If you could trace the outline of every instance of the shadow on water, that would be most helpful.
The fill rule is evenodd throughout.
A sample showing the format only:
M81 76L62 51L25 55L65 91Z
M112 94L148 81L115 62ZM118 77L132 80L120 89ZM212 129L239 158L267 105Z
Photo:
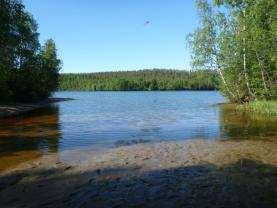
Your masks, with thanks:
M36 110L28 114L22 116L5 119L0 120L0 171L7 168L18 164L27 160L36 158L46 153L54 153L58 151L59 147L59 138L61 137L61 133L59 125L59 108L56 106L50 106L40 109Z
M147 172L139 172L140 167L109 167L105 169L81 172L74 172L63 174L64 170L60 169L42 169L34 171L13 173L7 176L0 177L0 201L2 201L2 207L93 207L101 208L106 207L206 207L247 207L255 208L276 207L276 176L277 170L276 166L268 165L258 161L243 158L233 164L218 167L211 164L203 164L165 169L154 170ZM28 175L32 176L33 180L24 180Z

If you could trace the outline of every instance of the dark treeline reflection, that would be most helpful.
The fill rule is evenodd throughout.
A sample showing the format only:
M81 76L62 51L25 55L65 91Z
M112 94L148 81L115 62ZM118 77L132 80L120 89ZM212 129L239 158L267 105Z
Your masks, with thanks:
M221 138L230 139L252 139L275 138L277 135L276 129L277 123L277 119L273 118L257 117L250 117L249 115L245 115L236 111L236 106L231 104L228 104L220 106L220 135Z
M19 117L0 120L0 170L13 165L13 164L17 164L25 160L32 159L36 158L46 153L58 152L59 147L59 138L61 137L61 133L59 123L59 108L56 106L50 106L45 108L32 112L31 116L27 114L23 116Z

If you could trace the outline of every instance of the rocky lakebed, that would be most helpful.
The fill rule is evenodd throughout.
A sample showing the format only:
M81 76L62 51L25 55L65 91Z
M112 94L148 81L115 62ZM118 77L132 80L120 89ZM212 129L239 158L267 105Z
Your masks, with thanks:
M69 151L65 153L67 160L62 160L60 154L50 154L19 165L16 167L0 172L0 195L1 207L93 207L97 208L112 207L230 207L276 207L277 168L276 139L266 140L241 140L235 141L198 140L146 143L139 143L132 145L122 146L97 152L88 150L83 152Z

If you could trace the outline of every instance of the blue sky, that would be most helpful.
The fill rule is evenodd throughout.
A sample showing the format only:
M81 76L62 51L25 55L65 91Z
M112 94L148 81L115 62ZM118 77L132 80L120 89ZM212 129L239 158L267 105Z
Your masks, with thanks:
M53 38L57 44L59 55L63 62L63 67L62 72L87 72L121 70L135 70L147 68L165 68L190 69L190 56L189 51L186 45L186 35L195 29L197 22L195 6L194 0L77 0L23 0L27 10L31 13L38 22L41 42L49 38Z

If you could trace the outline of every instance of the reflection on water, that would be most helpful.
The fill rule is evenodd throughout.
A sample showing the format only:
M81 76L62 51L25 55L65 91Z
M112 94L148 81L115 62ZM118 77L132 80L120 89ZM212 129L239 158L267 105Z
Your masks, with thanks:
M236 106L232 104L226 104L220 106L220 138L227 139L277 139L277 132L276 128L277 124L277 118L267 118L262 116L253 118L243 114L236 111Z
M260 119L255 121L237 113L231 105L216 105L226 100L218 92L204 91L200 92L190 91L173 91L171 92L62 92L56 93L55 97L67 97L74 98L74 100L58 103L52 106L35 111L30 114L20 117L0 120L0 170L51 152L61 152L65 150L93 149L98 149L104 147L114 147L120 144L132 144L132 141L150 141L196 139L239 139L276 138L276 121Z
M37 110L31 113L20 117L15 118L11 118L0 120L0 171L7 168L18 164L27 160L34 159L46 153L57 152L59 148L59 139L61 135L61 131L59 127L59 108L56 106L51 106L41 109Z

